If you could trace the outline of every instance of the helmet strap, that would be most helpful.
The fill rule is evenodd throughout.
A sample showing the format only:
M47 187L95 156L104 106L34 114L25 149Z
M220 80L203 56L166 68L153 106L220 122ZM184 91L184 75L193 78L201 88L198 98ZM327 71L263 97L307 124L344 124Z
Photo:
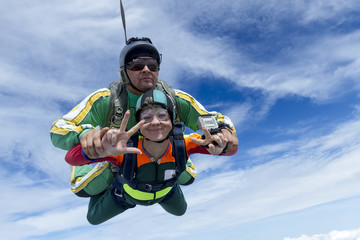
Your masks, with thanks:
M134 89L139 92L143 93L147 92L142 90L141 90L136 87L131 81L126 72L125 66L124 68L119 68L118 72L119 70L120 79L122 79L122 82L127 83ZM123 79L124 78L126 79Z
M127 77L129 81L129 85L137 91L142 92L140 93L145 93L146 91L141 90L134 86L134 85L131 81L129 77L127 75Z

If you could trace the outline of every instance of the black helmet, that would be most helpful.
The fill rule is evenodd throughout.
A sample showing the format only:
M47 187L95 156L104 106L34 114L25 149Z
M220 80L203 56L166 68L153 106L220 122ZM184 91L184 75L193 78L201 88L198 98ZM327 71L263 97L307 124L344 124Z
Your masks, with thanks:
M144 56L151 57L152 57L157 60L157 61L160 66L161 60L161 55L158 51L154 46L149 38L143 37L144 38L131 37L126 43L120 54L119 62L120 64L119 73L121 78L124 83L131 83L126 73L125 68L126 63L127 63L138 57Z
M152 57L156 59L160 66L161 58L161 54L159 54L158 50L155 48L150 39L145 37L141 38L136 38L134 37L129 39L124 47L121 52L119 61L120 65L120 67L124 67L126 65L125 64L138 57L145 56Z

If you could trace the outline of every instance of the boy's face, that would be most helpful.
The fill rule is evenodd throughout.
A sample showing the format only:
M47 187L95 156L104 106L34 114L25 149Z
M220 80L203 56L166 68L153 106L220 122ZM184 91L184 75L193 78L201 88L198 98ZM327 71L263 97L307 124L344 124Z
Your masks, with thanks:
M145 123L140 127L140 131L144 137L149 139L153 141L160 141L166 138L169 134L172 129L172 123L169 114L167 110L159 106L153 106L153 107L145 109L140 113L140 120L145 120Z

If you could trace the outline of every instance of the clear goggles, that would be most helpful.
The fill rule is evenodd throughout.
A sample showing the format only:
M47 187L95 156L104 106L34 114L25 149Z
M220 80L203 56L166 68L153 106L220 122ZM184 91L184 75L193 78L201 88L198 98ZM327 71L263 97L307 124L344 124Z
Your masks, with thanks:
M145 123L149 123L153 121L154 117L156 117L158 121L166 121L170 119L170 117L168 112L166 109L158 107L154 108L153 108L145 110L140 113L140 120L145 120Z

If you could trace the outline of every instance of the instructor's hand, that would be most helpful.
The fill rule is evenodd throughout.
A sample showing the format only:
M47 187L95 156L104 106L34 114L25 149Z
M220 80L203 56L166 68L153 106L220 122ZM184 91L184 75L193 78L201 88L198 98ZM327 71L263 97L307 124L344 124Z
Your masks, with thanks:
M104 150L100 155L100 157L112 156L116 156L128 153L141 154L140 148L132 147L127 147L127 143L133 134L137 133L137 132L144 123L144 121L141 121L134 126L130 130L126 131L126 127L130 116L130 111L128 110L125 114L121 124L120 129L112 129L106 132L102 139L102 143Z
M102 138L109 129L110 128L104 128L100 130L95 129L87 132L81 137L80 142L82 149L88 158L92 159L96 159L100 157L100 154L104 151L102 143Z
M230 129L226 128L225 129L221 129L221 131L224 136L227 140L227 142L226 153L230 153L236 150L237 150L239 142L238 143L238 138L235 132Z
M228 141L221 132L213 135L212 136L206 127L203 127L204 135L205 135L205 139L202 139L190 138L191 141L197 144L208 147L206 148L209 153L213 155L217 155L222 153L228 142Z

